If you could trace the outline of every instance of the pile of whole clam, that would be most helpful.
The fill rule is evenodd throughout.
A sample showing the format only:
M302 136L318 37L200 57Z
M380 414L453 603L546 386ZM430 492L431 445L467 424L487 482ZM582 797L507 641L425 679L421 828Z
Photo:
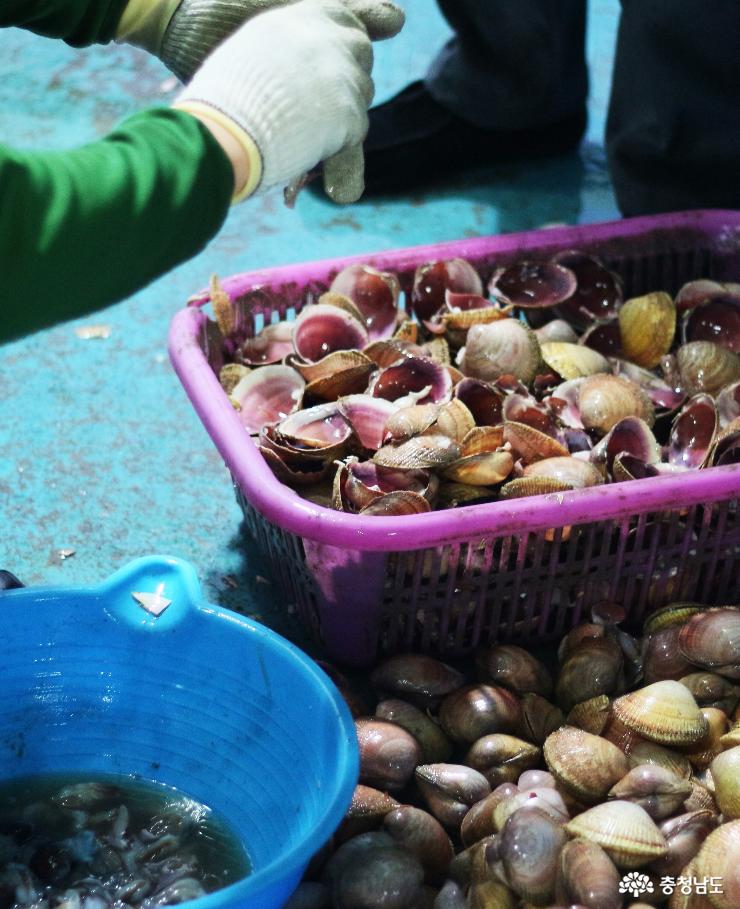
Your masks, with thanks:
M604 909L666 905L671 909L738 909L740 900L740 606L709 608L690 603L675 603L649 615L641 639L620 629L621 611L606 603L594 610L591 622L577 626L562 639L552 666L516 645L495 645L479 651L466 672L419 653L394 655L375 667L370 676L372 695L328 666L355 717L360 753L360 778L349 811L330 843L316 855L288 906L293 909L524 909L535 906Z
M229 337L231 361L219 371L222 385L276 476L314 501L359 514L412 514L464 503L561 491L740 461L740 285L701 280L684 285L674 299L662 290L624 300L621 279L596 258L571 249L541 263L523 261L497 270L485 288L478 272L465 260L436 261L418 267L403 308L398 277L360 263L338 272L327 292L305 306L294 321L267 325L253 337L234 339L232 307L224 293L214 289L212 298L221 333Z

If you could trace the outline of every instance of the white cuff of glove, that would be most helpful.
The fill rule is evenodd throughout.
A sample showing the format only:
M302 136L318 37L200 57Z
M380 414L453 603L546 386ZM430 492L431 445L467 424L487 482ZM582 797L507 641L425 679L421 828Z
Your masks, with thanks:
M287 183L346 146L361 142L367 129L367 109L372 97L372 82L368 73L373 60L370 42L360 22L340 3L333 0L302 0L297 4L262 14L240 28L208 58L176 100L178 106L187 108L195 103L216 110L250 137L260 154L263 169L257 192Z

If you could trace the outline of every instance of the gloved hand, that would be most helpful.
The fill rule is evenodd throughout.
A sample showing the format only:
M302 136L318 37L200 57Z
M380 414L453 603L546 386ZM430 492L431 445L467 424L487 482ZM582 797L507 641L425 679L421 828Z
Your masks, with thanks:
M359 14L353 14L343 0L302 0L294 4L266 12L243 25L210 55L175 101L175 106L218 124L238 140L248 161L249 177L235 200L287 183L326 160L324 179L329 196L340 202L356 201L364 187L361 143L367 129L367 112L374 90L370 74L373 56L366 23L396 15L397 8L380 0L353 3Z
M170 70L184 82L190 78L212 50L241 25L259 13L296 2L296 0L128 0L117 29L116 40L141 47L160 58ZM345 4L362 20L372 41L392 37L400 31L404 21L403 11L389 0L345 0Z

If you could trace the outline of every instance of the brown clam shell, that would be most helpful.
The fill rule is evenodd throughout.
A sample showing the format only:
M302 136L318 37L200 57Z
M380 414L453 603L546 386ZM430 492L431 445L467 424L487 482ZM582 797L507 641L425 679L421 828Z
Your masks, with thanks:
M581 729L594 735L599 735L604 729L609 718L610 710L610 698L605 695L599 695L577 704L569 712L566 719L567 724Z
M711 763L710 767L715 786L715 791L714 795L718 806L724 817L735 819L740 818L740 746L735 746L715 756Z
M637 384L628 379L618 376L606 374L598 374L585 378L580 387L579 396L579 403L581 418L585 427L598 432L603 435L607 433L622 419L632 416L640 418L652 427L655 419L654 408L649 398Z
M723 388L740 380L740 356L715 343L707 341L694 341L683 345L678 349L676 356L681 382L687 394L694 395L704 392L711 395L717 395Z
M448 866L453 856L453 848L451 840L437 819L422 809L409 805L394 807L383 819L383 829L400 845L416 856L424 868L427 880L439 882L445 878Z
M663 357L670 349L675 335L676 325L676 308L670 296L663 292L655 292L625 301L618 314L623 355L628 360L642 367L651 368L658 365Z
M362 833L377 829L381 826L383 819L388 812L399 806L398 802L387 793L359 783L354 790L350 806L336 834L337 842L343 842Z
M519 694L534 692L546 698L551 697L553 684L549 671L545 665L528 651L515 645L498 644L491 647L480 650L475 654L476 675L479 681L503 686Z
M478 684L465 686L450 694L442 701L439 711L439 722L446 733L454 742L471 744L485 735L497 732L512 732L516 729L520 714L520 704L518 698L505 688L493 685Z
M639 805L655 820L661 820L671 816L679 810L691 793L692 789L690 782L663 767L653 764L642 764L634 767L608 791L609 798L624 799Z
M597 843L578 838L565 844L560 854L557 883L557 889L562 898L562 903L583 905L587 909L622 909L622 896L619 892L620 874L612 861L603 849Z
M421 759L423 763L441 763L449 761L453 750L452 743L440 727L428 714L412 704L400 699L387 699L380 702L376 707L375 714L378 718L383 719L401 726L416 738L421 748Z
M603 484L604 478L601 472L593 464L571 456L556 456L542 459L526 465L523 471L523 476L528 478L545 477L565 483L571 488L582 488Z
M679 637L679 648L684 657L697 666L705 668L732 679L740 679L740 608L732 607L724 607L705 611L692 616L682 628Z
M541 758L541 748L514 736L501 733L494 733L482 737L472 744L465 757L465 763L483 774L493 788L507 782L516 782L523 771L535 767Z
M526 424L508 420L504 425L504 440L509 443L513 451L522 461L526 465L542 459L556 457L564 457L569 455L568 449L552 437Z
M460 828L460 835L463 845L467 847L496 832L493 815L495 807L501 802L518 792L517 786L512 783L504 783L499 785L488 795L483 799L473 804L462 820Z
M694 860L695 877L712 881L720 880L722 893L711 894L711 905L716 909L736 909L740 904L740 821L734 820L720 826L708 836Z
M513 479L500 488L500 498L509 499L570 491L572 487L563 481L552 478L540 476L536 477L524 477Z
M623 681L623 668L624 660L622 651L618 644L610 638L587 638L568 655L561 665L556 684L556 697L559 705L565 710L569 710L582 701L601 695L611 696L619 692Z
M434 816L446 827L457 829L471 806L487 796L491 790L490 785L483 775L472 768L462 765L443 763L416 766L415 775L416 784Z
M508 451L495 451L462 457L443 468L442 474L446 479L472 486L492 486L502 482L508 477L514 467L514 460L512 454Z
M500 854L507 880L510 886L521 899L540 905L546 905L554 896L558 860L567 838L560 824L540 809L524 806L508 818L501 832Z
M558 782L579 801L586 804L593 804L604 799L611 788L629 772L628 758L616 746L604 739L574 727L565 726L550 735L544 743L543 754L548 768Z
M366 785L386 791L399 791L410 779L421 759L421 749L416 739L404 729L396 724L373 718L359 718L355 722L360 754L360 781Z
M373 669L370 675L371 683L376 690L382 693L396 695L422 708L435 707L442 698L461 687L464 682L464 677L459 671L432 657L424 654L402 653L388 658Z
M409 469L430 469L439 468L452 463L460 458L460 448L458 444L447 436L440 434L417 436L398 444L387 444L378 449L373 456L373 460L382 466Z

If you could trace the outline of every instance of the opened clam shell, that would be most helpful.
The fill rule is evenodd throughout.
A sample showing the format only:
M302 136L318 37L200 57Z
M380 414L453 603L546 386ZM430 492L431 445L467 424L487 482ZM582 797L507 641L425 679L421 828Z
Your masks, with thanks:
M493 426L501 423L504 394L489 383L479 379L466 377L456 384L453 392L454 398L462 401L471 413L477 426Z
M551 261L566 267L576 275L577 285L572 295L558 306L558 311L572 324L581 327L586 327L596 321L609 319L615 316L623 300L621 279L597 258L577 250L566 250L558 253L552 257Z
M240 421L251 434L259 433L264 426L278 423L297 410L301 404L305 387L305 380L290 367L279 365L269 365L248 373L238 381L229 394L229 399L238 411Z
M657 366L670 349L674 338L676 326L676 307L671 297L666 292L655 292L625 301L618 314L621 338L621 345L624 357L639 366L649 368Z
M369 385L369 394L395 402L407 398L414 403L439 403L449 400L451 395L452 381L448 372L442 365L427 357L414 356L403 358L379 371Z
M700 740L707 732L708 725L690 691L678 681L662 680L617 698L612 705L613 714L629 728L648 740L671 746L691 745Z
M706 464L719 424L717 407L713 398L706 394L699 394L691 398L684 406L673 422L670 434L668 456L669 462L692 468L698 468Z
M253 337L245 339L238 351L237 355L242 362L250 366L261 366L278 363L289 354L293 352L293 325L288 322L280 322L265 326L260 332Z
M338 398L336 404L339 411L352 428L363 448L374 451L381 447L386 440L386 423L396 411L396 405L381 398L376 398L366 394L355 394Z
M582 837L601 846L619 868L628 869L638 868L664 856L668 850L666 840L646 811L633 803L619 800L597 805L578 815L564 825L569 834Z
M429 319L444 306L446 291L482 295L483 285L479 275L469 262L458 257L450 260L429 262L418 266L415 272L410 299L410 309L420 321Z
M296 352L304 361L315 362L334 351L344 351L363 348L368 343L368 334L364 325L351 315L340 308L332 305L315 303L304 308L293 324L293 344Z
M360 264L352 264L341 270L332 281L330 291L347 296L357 307L360 312L370 339L386 337L392 333L396 323L398 301L400 290L398 278L390 272L382 272L368 265Z
M522 308L550 307L562 302L570 297L576 289L577 283L575 274L568 268L556 263L538 263L527 261L521 261L497 270L488 285L489 293L502 302Z

